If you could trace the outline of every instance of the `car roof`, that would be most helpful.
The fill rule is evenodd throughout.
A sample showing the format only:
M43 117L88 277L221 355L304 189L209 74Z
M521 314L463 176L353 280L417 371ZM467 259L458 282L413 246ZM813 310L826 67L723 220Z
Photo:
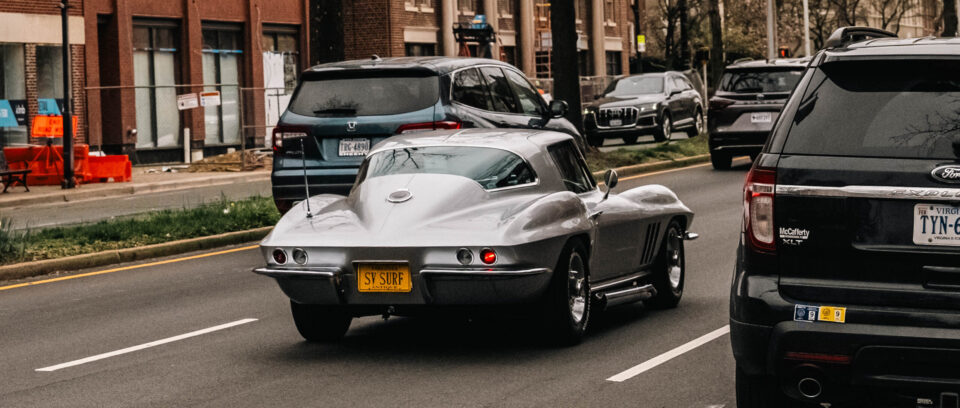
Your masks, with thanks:
M824 50L825 61L862 58L877 59L904 57L948 57L955 58L960 55L960 38L947 38L924 37L907 39L895 38L882 38L853 43L841 47Z
M724 69L730 70L743 69L784 68L794 68L801 69L807 66L811 59L812 58L806 57L801 58L787 58L768 60L755 60L737 61L729 65Z
M410 147L442 145L446 146L485 147L503 149L517 154L527 159L543 151L544 147L555 143L573 139L571 135L553 131L526 129L497 129L473 128L458 130L442 130L412 133L393 136L378 144L371 150L371 154L379 151Z
M449 57L429 56L431 57L399 57L363 59L334 62L312 66L307 72L341 71L345 70L396 69L418 69L431 71L439 75L444 75L462 68L479 65L496 65L517 69L511 65L497 60L483 58Z

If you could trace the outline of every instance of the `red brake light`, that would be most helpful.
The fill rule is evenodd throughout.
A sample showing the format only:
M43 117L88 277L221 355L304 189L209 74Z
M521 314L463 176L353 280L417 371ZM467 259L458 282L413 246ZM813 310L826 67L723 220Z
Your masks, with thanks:
M287 256L285 252L281 249L278 248L273 251L272 255L274 260L277 264L285 264L287 260Z
M714 97L709 99L708 110L721 110L726 108L737 101L720 97Z
M309 137L309 129L304 127L286 126L278 126L273 129L271 141L272 141L272 147L275 152L282 152L284 149L284 140L303 138Z
M784 359L788 360L807 361L826 363L843 364L849 364L851 361L851 357L846 355L840 355L816 353L800 352L791 352L793 351L785 353Z
M747 176L743 192L744 196L744 223L750 246L757 250L771 252L776 251L774 215L774 201L775 195L776 173L774 169L761 168L754 164Z
M424 131L440 129L460 129L462 125L460 122L454 121L437 121L433 122L415 123L401 125L394 133L399 134L416 131Z
M492 264L496 262L497 258L496 253L491 249L484 249L480 251L481 259L483 263L488 264Z

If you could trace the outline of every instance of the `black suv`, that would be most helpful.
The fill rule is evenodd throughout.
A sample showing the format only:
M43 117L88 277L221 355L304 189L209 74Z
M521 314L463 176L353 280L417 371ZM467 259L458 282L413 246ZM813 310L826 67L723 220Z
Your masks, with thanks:
M273 132L274 163L271 178L274 201L281 212L286 212L294 203L305 198L304 179L309 178L310 194L326 193L345 194L353 187L359 166L371 146L394 134L437 129L482 128L546 128L570 134L582 141L580 134L570 122L562 118L567 108L564 101L553 101L549 106L523 74L511 65L491 59L431 57L374 58L367 60L357 60L318 65L304 72L288 107Z
M774 126L770 138L745 179L743 229L731 289L730 329L736 365L737 399L739 408L789 406L793 400L816 406L854 406L957 407L960 390L960 57L960 39L895 39L893 34L873 29L850 27L838 30L827 40L827 49L817 52Z
M652 134L657 142L669 140L673 131L685 129L690 137L698 135L703 129L703 106L701 96L689 79L681 72L670 72L645 74L616 78L594 102L586 105L584 111L584 126L588 143L593 146L601 146L606 138L620 138L627 144L635 144L641 135Z
M730 169L732 157L736 155L748 155L754 158L761 150L780 111L799 80L810 58L802 59L784 59L756 61L739 61L725 68L714 96L708 102L708 138L712 164L715 169Z

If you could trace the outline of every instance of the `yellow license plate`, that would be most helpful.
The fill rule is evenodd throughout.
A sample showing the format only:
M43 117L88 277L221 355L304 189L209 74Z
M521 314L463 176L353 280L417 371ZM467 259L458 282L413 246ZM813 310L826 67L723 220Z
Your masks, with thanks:
M410 292L412 289L412 281L408 264L404 263L360 263L357 268L358 288L358 292Z

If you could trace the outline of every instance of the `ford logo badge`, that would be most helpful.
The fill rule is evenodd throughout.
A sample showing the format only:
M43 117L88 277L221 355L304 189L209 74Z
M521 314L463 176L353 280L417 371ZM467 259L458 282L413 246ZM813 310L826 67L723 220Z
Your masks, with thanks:
M941 166L934 169L931 172L932 177L938 181L946 183L960 183L960 165L944 165L946 166Z

